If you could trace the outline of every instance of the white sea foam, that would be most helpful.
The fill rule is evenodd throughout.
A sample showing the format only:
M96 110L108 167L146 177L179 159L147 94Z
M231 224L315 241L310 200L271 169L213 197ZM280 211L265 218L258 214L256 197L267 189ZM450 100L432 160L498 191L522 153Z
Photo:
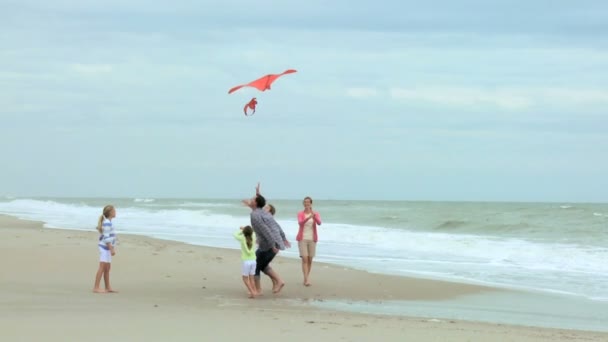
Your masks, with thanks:
M142 198L137 198L133 200L135 201L133 202L140 203L148 203L153 202L156 200L151 198L147 198L141 199Z

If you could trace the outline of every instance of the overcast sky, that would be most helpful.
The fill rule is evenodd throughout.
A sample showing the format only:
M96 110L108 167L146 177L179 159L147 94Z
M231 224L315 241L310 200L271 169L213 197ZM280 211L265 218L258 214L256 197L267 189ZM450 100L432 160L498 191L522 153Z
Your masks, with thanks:
M0 0L0 150L3 162L0 171L0 196L154 197L238 198L250 195L258 179L272 198L368 199L515 201L608 201L608 1L365 1L361 0L307 1L168 1ZM282 77L265 93L246 87L228 96L228 89L270 73L280 73L291 67L299 72ZM241 110L253 96L259 100L256 114L246 118Z

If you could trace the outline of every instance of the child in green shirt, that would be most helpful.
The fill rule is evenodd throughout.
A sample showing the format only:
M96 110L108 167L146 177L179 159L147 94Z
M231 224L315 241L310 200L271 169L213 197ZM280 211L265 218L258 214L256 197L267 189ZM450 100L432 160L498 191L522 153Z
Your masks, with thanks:
M253 299L256 293L254 278L256 267L255 240L255 234L251 226L249 226L242 227L237 231L234 234L235 239L239 241L241 248L242 270L242 279L248 291L248 297Z

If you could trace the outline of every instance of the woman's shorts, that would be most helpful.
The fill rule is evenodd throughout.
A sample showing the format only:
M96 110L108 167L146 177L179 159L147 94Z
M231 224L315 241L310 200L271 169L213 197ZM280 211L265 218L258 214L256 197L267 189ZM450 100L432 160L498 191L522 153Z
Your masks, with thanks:
M99 246L98 246L100 253L100 262L111 263L111 254L110 250L107 250Z
M244 260L242 264L242 275L245 276L251 276L255 275L256 269L256 260Z
M302 240L298 242L300 257L314 257L316 253L316 242L315 242L311 240Z

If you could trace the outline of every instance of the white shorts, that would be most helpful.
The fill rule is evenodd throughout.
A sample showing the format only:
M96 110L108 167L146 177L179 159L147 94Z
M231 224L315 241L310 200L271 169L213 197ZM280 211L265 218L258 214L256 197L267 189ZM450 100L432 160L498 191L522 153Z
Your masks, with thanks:
M256 265L256 260L244 260L242 264L242 275L245 276L251 276L255 275Z
M100 253L100 262L111 263L111 254L110 250L107 250L99 246L98 246Z

